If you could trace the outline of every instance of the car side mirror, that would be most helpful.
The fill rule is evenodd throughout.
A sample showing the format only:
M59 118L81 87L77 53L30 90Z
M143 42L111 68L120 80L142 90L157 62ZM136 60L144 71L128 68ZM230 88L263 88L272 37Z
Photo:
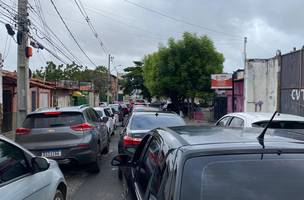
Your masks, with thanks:
M50 164L48 160L46 158L40 157L35 157L31 159L31 163L33 168L34 173L42 172L43 171L47 171L45 170L49 169Z
M107 117L102 117L101 120L103 123L108 123L106 122L110 119Z
M132 165L131 158L132 160L131 156L124 154L121 154L117 155L112 159L111 164L113 166L123 167L127 167Z

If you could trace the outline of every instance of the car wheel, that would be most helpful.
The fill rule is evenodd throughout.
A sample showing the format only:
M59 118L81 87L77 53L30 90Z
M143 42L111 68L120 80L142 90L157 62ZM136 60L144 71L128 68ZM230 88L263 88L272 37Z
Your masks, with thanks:
M104 149L102 153L102 154L106 154L110 152L109 151L110 142L108 142L106 147Z
M119 180L122 180L123 178L122 170L119 168L118 169L118 176Z
M54 199L55 200L65 200L64 193L63 195L62 191L57 189L56 192Z
M99 156L96 156L96 161L91 164L89 171L90 172L95 174L100 172L100 160Z

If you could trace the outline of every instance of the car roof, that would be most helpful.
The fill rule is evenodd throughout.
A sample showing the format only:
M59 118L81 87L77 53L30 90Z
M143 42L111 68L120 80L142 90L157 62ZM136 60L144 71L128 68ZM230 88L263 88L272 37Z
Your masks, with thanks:
M257 138L261 133L263 129L261 128L232 128L212 126L187 126L173 127L162 129L162 131L156 131L166 138L172 143L174 137L175 143L174 148L182 147L186 147L198 149L217 148L230 150L238 147L243 146L243 148L248 148L261 149L262 147ZM300 148L304 150L304 131L300 132L300 130L292 130L292 131L280 129L268 129L266 133L264 140L266 149L268 144L272 143L271 144L272 147L279 147L282 143L286 146L291 147L300 146Z
M86 105L82 105L80 106L76 106L64 107L60 107L44 108L40 108L29 114L36 114L48 112L81 112L87 108L89 107Z
M103 111L106 107L94 107L95 110Z
M180 116L176 114L177 113L166 111L154 111L146 110L148 111L134 112L133 115L153 115L157 114L166 115L171 115Z
M246 119L252 122L265 121L269 121L273 114L274 113L256 112L238 112L234 113L231 113L224 116L232 116L241 117ZM275 117L274 120L275 121L283 120L286 121L304 121L304 117L295 115L278 113Z

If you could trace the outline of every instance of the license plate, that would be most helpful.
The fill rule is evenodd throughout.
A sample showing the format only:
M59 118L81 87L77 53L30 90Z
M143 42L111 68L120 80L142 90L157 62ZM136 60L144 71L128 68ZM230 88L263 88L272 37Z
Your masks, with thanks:
M42 152L41 155L43 157L60 157L62 155L60 150L55 150L57 151L50 151Z

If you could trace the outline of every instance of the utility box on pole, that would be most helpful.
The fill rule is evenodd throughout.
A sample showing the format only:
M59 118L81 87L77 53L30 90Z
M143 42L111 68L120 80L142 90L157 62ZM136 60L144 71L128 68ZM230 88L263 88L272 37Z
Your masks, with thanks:
M29 91L29 60L26 54L26 48L28 45L28 33L29 31L28 26L29 24L27 8L28 8L28 0L18 0L18 13L17 17L18 23L17 44L18 42L17 55L17 127L21 126L27 114L28 101Z

